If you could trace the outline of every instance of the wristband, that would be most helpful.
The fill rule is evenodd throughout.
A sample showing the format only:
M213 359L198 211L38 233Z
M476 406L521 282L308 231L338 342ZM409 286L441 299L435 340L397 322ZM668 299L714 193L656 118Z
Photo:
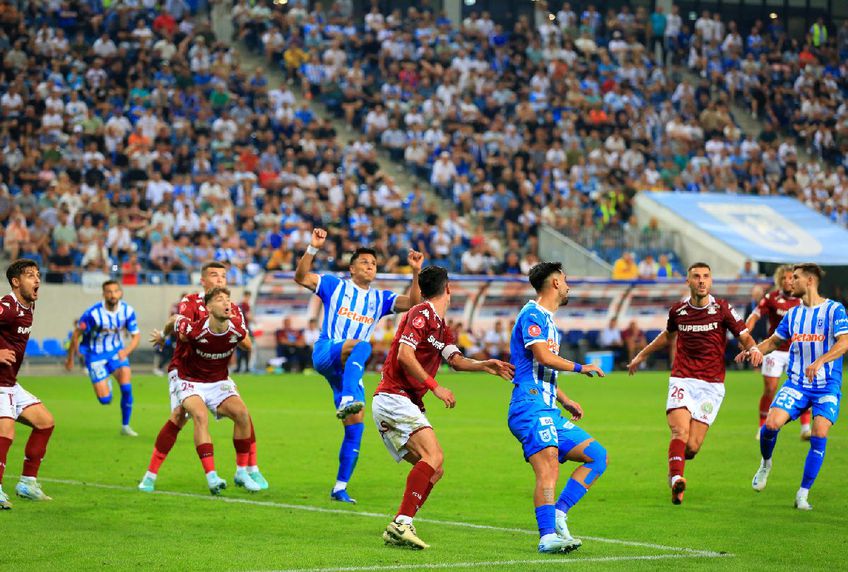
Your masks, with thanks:
M428 389L432 391L436 389L438 386L438 384L435 379L431 376L424 380L424 384Z
M757 345L755 345L748 350L749 353L755 351L761 353L761 351Z
M319 251L319 249L311 245L309 245L306 250L306 253L310 255L315 256Z
M574 367L573 372L577 373L581 373L583 369L583 367L581 364L574 362Z

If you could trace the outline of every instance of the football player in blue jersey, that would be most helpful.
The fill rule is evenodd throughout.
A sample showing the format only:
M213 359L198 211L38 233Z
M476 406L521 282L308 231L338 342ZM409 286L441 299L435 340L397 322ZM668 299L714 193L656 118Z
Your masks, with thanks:
M582 541L571 536L567 526L568 512L607 469L607 454L606 449L585 431L573 423L583 417L583 410L577 402L570 399L557 385L558 372L605 375L596 365L582 365L559 356L561 335L554 320L555 311L568 303L569 288L561 263L543 262L530 269L529 280L539 296L526 304L519 313L511 337L511 362L515 367L514 385L509 410L508 422L510 430L522 445L525 460L532 466L536 477L534 503L540 538L538 550L544 553L569 552L581 547ZM575 469L558 499L554 497L559 473L559 464L568 461L583 463ZM557 403L573 416L570 421L563 417Z
M122 435L134 437L138 435L129 425L132 412L133 399L129 356L136 348L140 340L140 333L134 308L121 300L123 293L118 281L108 280L102 284L103 301L96 303L84 312L73 332L65 364L68 371L72 371L75 355L78 349L85 360L85 364L97 398L102 405L109 405L112 400L111 376L119 383L121 397ZM125 348L122 334L125 330L130 336L130 343Z
M806 458L801 485L796 494L795 507L801 510L811 510L808 494L823 464L828 434L839 415L842 379L842 357L848 350L848 318L845 307L841 303L822 297L818 292L824 272L818 265L806 263L793 266L792 295L801 298L801 304L789 310L784 316L772 336L758 345L759 350L742 352L737 357L737 361L749 360L756 367L764 355L776 350L786 341L790 342L787 379L774 398L760 436L761 463L752 481L753 490L759 492L765 489L772 464L772 456L779 430L788 422L797 419L807 408L812 407L813 422L810 449Z
M369 248L358 248L352 255L349 268L350 278L341 279L331 274L318 274L311 271L314 258L326 241L327 233L324 229L314 229L311 242L296 268L295 281L315 293L323 301L323 321L321 333L313 348L313 364L316 370L326 378L332 388L337 417L343 422L345 433L339 455L339 468L331 496L334 501L356 503L348 494L347 487L357 461L364 427L363 414L365 399L362 377L372 351L370 340L375 326L381 318L390 314L405 312L420 301L418 277L424 258L420 252L410 250L407 261L412 270L411 288L408 295L400 295L390 291L370 288L377 271L376 251Z

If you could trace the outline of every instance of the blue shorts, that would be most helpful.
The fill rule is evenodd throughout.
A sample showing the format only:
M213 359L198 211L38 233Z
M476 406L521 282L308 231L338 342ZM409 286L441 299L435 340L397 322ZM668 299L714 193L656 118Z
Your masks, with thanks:
M342 387L344 368L341 357L343 346L346 340L338 340L320 339L313 345L313 365L316 371L326 378L332 390L335 407L338 408L342 397ZM364 386L361 380L358 387L354 389L353 396L355 401L365 401Z
M586 431L564 418L558 408L553 408L538 400L519 400L510 403L508 421L509 429L517 439L521 442L525 461L529 460L531 456L548 447L557 447L559 451L559 463L565 462L567 453L578 445L591 437Z
M793 420L797 419L805 409L812 407L812 417L821 416L829 420L832 424L836 423L839 414L840 406L841 392L833 387L827 388L804 388L795 384L785 383L777 393L771 407L781 409L787 412Z
M100 382L110 377L114 372L123 367L130 367L130 363L128 358L120 359L116 350L114 353L106 354L99 354L87 355L85 359L86 366L91 382L96 383Z

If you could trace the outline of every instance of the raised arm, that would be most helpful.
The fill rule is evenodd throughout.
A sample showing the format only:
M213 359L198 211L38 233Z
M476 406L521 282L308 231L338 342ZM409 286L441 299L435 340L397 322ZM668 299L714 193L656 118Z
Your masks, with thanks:
M673 334L669 333L667 330L663 330L660 334L636 355L627 366L630 375L633 375L636 371L639 365L646 360L648 356L657 351L666 347L672 339Z
M327 237L327 232L323 229L317 228L313 230L311 242L305 253L298 262L295 273L295 282L314 292L318 288L320 280L320 276L311 270L314 257L325 242Z
M394 312L405 312L420 302L421 300L420 288L418 282L418 276L422 268L424 257L423 253L413 250L409 250L407 261L412 270L412 281L410 291L408 295L400 295L395 299Z

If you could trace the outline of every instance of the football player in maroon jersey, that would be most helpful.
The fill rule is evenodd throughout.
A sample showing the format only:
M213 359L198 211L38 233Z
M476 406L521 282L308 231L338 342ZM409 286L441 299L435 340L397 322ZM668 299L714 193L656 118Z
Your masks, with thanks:
M709 427L715 420L725 394L725 351L728 331L738 338L741 346L746 350L753 348L756 355L751 357L752 365L757 366L762 362L762 355L756 348L756 344L738 313L726 300L715 298L710 294L712 283L711 268L705 263L695 263L689 267L687 277L690 295L686 300L674 304L670 309L666 328L627 365L632 376L650 354L668 345L676 338L676 352L671 373L666 409L667 419L671 432L671 441L669 447L669 482L672 492L672 504L681 504L687 484L684 474L685 460L693 459L700 450Z
M24 389L17 381L17 375L23 361L33 322L33 314L41 280L38 264L30 259L17 259L9 266L6 273L12 292L0 298L0 509L11 509L9 499L2 489L2 479L6 464L8 451L12 444L15 432L15 420L33 428L25 447L25 457L20 480L15 489L18 496L35 501L52 500L42 491L37 479L38 471L54 428L54 418L39 399Z

